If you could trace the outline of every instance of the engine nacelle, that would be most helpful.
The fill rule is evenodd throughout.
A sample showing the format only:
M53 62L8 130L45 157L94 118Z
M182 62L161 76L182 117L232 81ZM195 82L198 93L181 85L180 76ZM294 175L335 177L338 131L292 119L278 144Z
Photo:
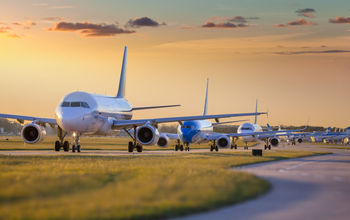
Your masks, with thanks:
M274 137L270 139L270 141L271 145L275 147L279 145L280 141L277 137Z
M303 141L303 139L302 138L298 138L297 142L298 140L298 143L302 143Z
M168 146L170 141L169 142L169 138L165 135L163 134L160 134L157 144L158 147L166 147Z
M46 132L45 128L39 125L34 123L29 123L31 124L27 124L22 128L21 135L25 143L32 144L38 143L39 142L43 140L46 134Z
M147 124L145 125L144 125L137 127L136 131L136 135L137 141L143 145L153 145L157 143L159 139L159 130L151 125Z
M216 141L218 147L223 148L227 148L231 146L231 141L229 137L225 136L220 136Z

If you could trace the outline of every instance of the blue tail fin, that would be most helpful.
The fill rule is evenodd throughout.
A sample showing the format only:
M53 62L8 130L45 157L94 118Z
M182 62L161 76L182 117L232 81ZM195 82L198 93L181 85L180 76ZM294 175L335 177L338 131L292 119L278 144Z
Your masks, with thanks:
M255 111L257 114L258 110L258 100L256 100L256 107ZM255 115L254 125L255 124L257 124L257 115Z
M207 80L206 90L205 101L203 114L204 116L207 115L207 109L208 95L208 91L209 77Z
M116 98L124 98L125 94L125 88L126 76L126 72L127 56L127 46L125 46L123 60L122 65L120 78L118 92Z

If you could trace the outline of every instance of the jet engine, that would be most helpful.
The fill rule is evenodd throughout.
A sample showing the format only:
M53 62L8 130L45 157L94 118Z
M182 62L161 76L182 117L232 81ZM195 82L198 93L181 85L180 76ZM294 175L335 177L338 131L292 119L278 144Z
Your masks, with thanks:
M302 143L303 141L303 139L302 138L298 138L297 142L298 140L298 143Z
M158 129L151 125L147 124L145 125L144 125L137 127L136 131L136 135L137 141L143 145L153 145L157 143L159 139L159 133Z
M277 137L274 137L270 139L270 141L271 145L275 147L279 145L280 141Z
M229 137L225 136L220 136L216 141L218 147L223 148L227 148L231 146L231 141Z
M29 123L31 124L27 124L22 128L21 135L24 141L25 142L29 144L34 144L43 140L46 134L46 132L45 128L39 125L34 123Z
M157 144L158 147L167 147L169 144L169 138L164 134L160 134Z

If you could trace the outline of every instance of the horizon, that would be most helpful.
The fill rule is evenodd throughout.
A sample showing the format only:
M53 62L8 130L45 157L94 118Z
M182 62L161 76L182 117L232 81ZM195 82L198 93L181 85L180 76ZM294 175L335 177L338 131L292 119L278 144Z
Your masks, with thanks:
M0 4L3 12L0 16L0 70L2 78L0 88L2 107L0 113L17 114L45 117L53 117L55 108L63 96L72 91L83 91L113 96L117 93L124 46L129 46L126 83L126 97L134 107L156 105L181 104L181 108L174 108L134 112L134 118L142 118L193 115L200 115L203 109L206 79L210 77L208 105L208 114L255 112L255 100L259 99L259 111L269 111L269 116L259 117L258 124L292 124L299 127L308 123L324 127L338 127L345 128L349 126L348 115L350 104L347 100L349 92L350 16L350 2L343 0L320 2L315 0L307 1L264 1L252 0L247 2L222 0L218 1L138 1L55 1L21 0L15 2L3 0Z

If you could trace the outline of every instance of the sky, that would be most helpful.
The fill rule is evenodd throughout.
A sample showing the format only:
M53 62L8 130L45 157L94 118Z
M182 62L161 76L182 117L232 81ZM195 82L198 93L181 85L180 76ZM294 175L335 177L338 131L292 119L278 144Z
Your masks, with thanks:
M180 108L140 111L134 113L134 118L164 117L202 114L203 110L206 78L210 78L208 114L251 112L255 110L255 100L259 99L259 110L269 112L268 116L259 117L260 124L305 125L308 120L310 125L343 127L350 126L350 103L348 99L350 92L350 1L346 0L248 0L244 1L234 0L176 0L147 0L98 0L26 0L8 1L0 0L0 113L17 114L44 117L54 117L54 111L63 96L72 91L84 91L114 96L117 90L124 46L128 46L126 98L135 106L182 104Z

